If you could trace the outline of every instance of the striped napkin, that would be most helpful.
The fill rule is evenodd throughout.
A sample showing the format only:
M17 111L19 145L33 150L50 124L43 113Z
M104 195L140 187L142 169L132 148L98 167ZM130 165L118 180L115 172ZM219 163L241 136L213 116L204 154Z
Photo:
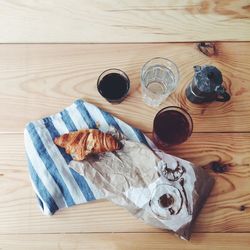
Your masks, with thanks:
M93 184L89 179L80 175L71 168L67 167L72 158L70 155L66 154L65 150L56 146L53 141L54 138L71 131L75 131L80 129L97 128L104 132L108 131L111 125L123 133L128 139L141 142L153 148L155 148L152 142L138 129L132 127L124 122L92 104L80 99L75 101L72 105L60 112L40 120L31 122L27 124L24 133L25 148L28 162L29 171L31 182L36 194L42 212L47 215L52 215L58 210L67 207L103 198L101 193Z

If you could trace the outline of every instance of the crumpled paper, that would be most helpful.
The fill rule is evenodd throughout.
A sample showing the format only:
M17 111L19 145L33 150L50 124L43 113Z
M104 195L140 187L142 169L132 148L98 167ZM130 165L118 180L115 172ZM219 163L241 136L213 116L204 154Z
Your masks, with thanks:
M142 219L146 223L156 227L172 231L184 239L189 239L191 234L191 228L197 214L207 197L214 183L213 178L208 175L203 169L194 167L190 162L181 159L167 154L161 151L154 152L144 144L128 140L120 135L116 134L120 139L123 145L122 149L115 152L108 152L101 154L89 156L86 160L80 162L76 161L71 161L69 166L77 172L91 180L95 186L102 191L105 197L116 204L125 208L131 213L137 217Z

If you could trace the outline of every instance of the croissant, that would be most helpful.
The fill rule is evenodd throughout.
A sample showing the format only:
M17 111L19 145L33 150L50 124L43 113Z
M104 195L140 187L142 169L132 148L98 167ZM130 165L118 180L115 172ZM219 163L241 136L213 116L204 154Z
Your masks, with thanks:
M67 154L71 154L74 160L78 160L79 161L85 159L87 155L94 153L94 154L117 150L121 148L121 143L117 140L110 134L104 133L97 129L87 129L68 133L54 139L54 143L59 146L65 149Z

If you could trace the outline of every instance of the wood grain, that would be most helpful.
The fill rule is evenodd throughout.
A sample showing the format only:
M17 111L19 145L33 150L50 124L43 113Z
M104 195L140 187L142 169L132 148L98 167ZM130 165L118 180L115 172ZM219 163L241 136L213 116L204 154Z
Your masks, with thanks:
M46 250L63 249L83 249L92 250L96 249L109 250L137 250L142 249L147 250L158 249L167 250L165 249L175 250L184 249L189 250L217 249L238 250L240 245L241 250L249 249L250 239L250 233L244 233L240 234L234 233L195 233L190 242L184 241L174 236L167 233L131 233L127 234L121 233L113 233L109 234L101 233L95 234L51 234L11 235L0 235L0 246L2 250L17 249L33 250L34 249L40 250L48 249Z
M177 43L175 44L120 44L82 45L0 45L0 113L1 117L0 132L22 132L26 123L57 112L80 97L103 108L134 126L148 132L152 131L152 121L157 111L161 108L168 105L176 105L184 107L193 116L195 132L250 132L250 114L249 110L250 98L249 72L250 68L250 43L216 43L216 55L209 57L200 52L193 43ZM180 69L181 80L176 92L158 108L152 108L145 105L141 98L139 74L142 66L147 60L157 56L164 56L176 62ZM223 72L225 84L232 97L228 103L214 103L202 105L192 105L185 97L184 92L193 75L193 65L201 65L204 64L212 64L218 67ZM121 105L112 105L105 101L98 93L96 89L96 81L100 73L104 70L113 67L121 68L127 72L131 81L131 87L130 94Z
M250 110L250 87L249 83L250 61L250 4L248 0L196 0L170 1L158 0L151 1L141 0L115 1L59 0L47 1L1 0L0 5L0 142L0 249L120 249L195 249L250 249ZM29 180L24 151L22 131L26 123L57 112L80 97L93 103L146 132L151 136L153 118L160 108L170 105L182 106L192 115L194 122L194 133L186 143L168 149L168 153L190 160L198 166L206 168L216 179L215 186L196 222L191 242L184 242L170 234L146 225L132 216L126 211L107 201L98 201L65 209L50 217L43 216L37 206L36 199ZM176 62L180 70L181 80L176 92L158 108L149 108L142 102L140 88L140 69L146 61L157 56L166 57ZM193 75L193 65L212 64L222 70L225 85L232 97L230 102L204 105L193 105L186 100L184 93L186 87ZM120 68L127 72L131 81L131 90L126 100L120 105L111 105L98 95L96 88L96 80L102 71L113 67ZM194 42L216 41L213 53L202 53ZM219 161L228 166L225 173L213 173L208 164L213 161ZM31 43L77 43L75 44L29 44ZM167 44L161 42L176 42Z
M59 233L98 232L161 232L161 230L155 229L136 219L123 209L118 207L107 201L100 201L73 207L60 211L51 217L43 216L38 208L31 185L29 180L23 146L23 134L0 134L0 234L37 233ZM196 232L250 232L250 194L249 190L250 172L249 162L250 162L250 133L223 133L219 134L215 133L197 133L192 136L189 141L177 147L170 148L169 152L180 157L193 161L196 165L201 166L206 165L212 161L220 161L228 165L227 171L222 174L213 173L210 169L206 169L216 178L216 183L214 188L202 211L197 220L194 230Z
M171 1L158 0L154 1L138 0L131 0L123 2L119 2L112 0L107 0L104 2L99 0L93 1L62 0L42 1L11 0L4 0L0 1L1 16L0 28L1 32L0 43L70 43L68 42L84 43L88 42L93 43L136 42L173 42L210 40L219 41L250 41L249 1L245 0L229 0L212 1L208 0L180 1L169 0Z

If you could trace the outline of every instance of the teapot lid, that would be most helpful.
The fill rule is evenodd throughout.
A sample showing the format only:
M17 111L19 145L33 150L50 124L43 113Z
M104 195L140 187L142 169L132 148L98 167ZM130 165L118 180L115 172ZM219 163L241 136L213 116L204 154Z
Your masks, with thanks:
M195 75L194 77L196 85L196 87L201 91L199 92L204 92L208 94L210 93L214 93L218 87L222 85L223 80L221 72L216 67L209 65L206 65L202 66L194 66Z

